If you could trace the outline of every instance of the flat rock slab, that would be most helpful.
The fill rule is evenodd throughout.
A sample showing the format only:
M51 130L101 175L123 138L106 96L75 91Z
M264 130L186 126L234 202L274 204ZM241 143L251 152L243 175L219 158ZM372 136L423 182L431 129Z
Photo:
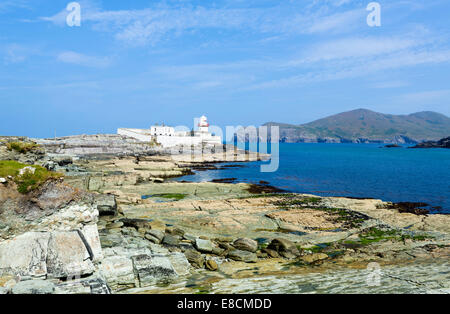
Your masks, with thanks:
M258 247L258 243L254 240L246 238L242 238L235 240L233 243L233 247L234 247L239 250L246 251L254 253L257 251Z
M95 202L100 216L115 216L117 213L117 207L116 198L114 195L106 194L100 194L95 196Z
M258 259L255 253L252 253L247 251L237 250L233 250L228 253L227 257L231 259L236 261L240 261L244 262L249 263L257 262Z
M28 281L23 281L16 284L12 289L12 293L15 294L53 294L55 290L55 286L52 282L44 280L30 280Z
M26 276L45 276L47 273L47 256L50 233L33 232L29 232L7 241L0 243L0 269L9 269L16 274Z
M213 250L213 245L211 241L209 240L200 239L196 239L195 244L196 249L201 252L206 253L211 253Z
M95 267L91 260L91 255L77 232L52 232L49 240L47 260L47 270L48 274L57 278L80 276L91 274L95 271Z
M124 287L135 287L136 283L132 259L127 257L121 256L111 256L103 259L100 269L101 272L110 286L113 288Z
M169 282L177 277L177 274L169 258L164 256L152 255L154 256L144 255L133 256L132 259L134 268L139 280L140 286L143 287L151 285L162 282Z

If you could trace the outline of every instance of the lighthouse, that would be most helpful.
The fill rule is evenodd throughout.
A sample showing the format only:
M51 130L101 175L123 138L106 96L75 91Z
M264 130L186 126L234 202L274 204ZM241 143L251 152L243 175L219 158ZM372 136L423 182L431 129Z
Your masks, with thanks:
M202 116L200 119L198 126L199 128L199 132L205 133L209 133L209 124L206 116Z

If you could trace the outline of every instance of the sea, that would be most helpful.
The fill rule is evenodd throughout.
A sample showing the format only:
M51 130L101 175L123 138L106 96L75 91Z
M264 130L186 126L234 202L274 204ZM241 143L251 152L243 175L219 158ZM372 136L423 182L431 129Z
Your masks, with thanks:
M177 178L178 181L206 182L218 179L234 179L233 183L241 182L258 184L263 183L291 192L313 194L323 196L339 196L363 198L374 198L392 202L409 202L426 203L431 213L439 213L450 214L450 149L411 149L406 146L395 148L387 148L380 144L365 144L279 143L279 166L277 172L261 172L261 165L268 162L227 163L219 165L220 170L195 171L195 174Z

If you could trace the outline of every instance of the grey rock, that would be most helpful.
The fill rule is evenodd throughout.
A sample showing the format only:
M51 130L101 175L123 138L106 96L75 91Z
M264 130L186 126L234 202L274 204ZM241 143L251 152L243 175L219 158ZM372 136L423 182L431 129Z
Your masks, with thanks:
M95 271L95 267L92 261L93 257L91 248L88 249L83 241L80 237L78 232L52 232L48 243L47 264L47 274L56 278L62 278L76 276L81 276L91 274Z
M255 253L250 252L246 251L238 250L233 250L228 253L227 257L231 259L236 261L240 261L248 263L256 262L258 259Z
M148 246L153 254L166 255L170 253L168 249L160 245L152 243L151 242Z
M258 248L258 243L254 240L246 238L241 238L236 240L235 240L232 245L235 248L239 250L251 252L256 252Z
M211 253L213 250L213 245L211 241L209 240L200 239L196 239L195 244L196 249L201 252L207 253Z
M116 247L122 245L124 241L124 237L122 235L118 234L102 233L100 236L101 245L103 248L107 248Z
M162 231L158 230L149 230L148 232L147 230L145 237L150 241L157 244L161 243L164 238L164 234Z
M180 238L176 236L166 234L163 239L162 243L169 246L178 246L180 241Z
M11 240L0 243L0 269L12 269L16 273L22 276L34 276L38 277L47 275L47 255L50 233L30 232L19 236Z
M185 233L185 231L179 228L173 227L170 227L166 228L166 233L172 235L176 236L183 237Z
M195 250L194 246L190 243L186 242L181 242L179 246L183 253L184 252L188 250Z
M213 247L212 254L220 256L225 252L225 250L221 248L215 247Z
M124 226L123 222L117 221L119 222L116 222L110 223L106 225L106 229L115 229L122 228Z
M151 221L147 219L138 219L124 218L119 220L122 222L123 222L124 226L127 227L132 227L136 229L137 230L142 229L149 230L153 229L151 227Z
M214 271L218 270L218 266L216 262L214 260L210 259L209 258L206 262L206 268L209 270Z
M168 256L168 257L176 272L178 276L185 276L189 274L190 272L191 266L185 255L182 253L173 253Z
M135 237L142 237L142 233L141 235L135 228L127 227L123 227L125 228L121 228L121 232L123 235Z
M43 167L50 171L52 171L56 170L56 168L57 164L53 161L47 161L41 165L43 166Z
M203 268L205 262L205 258L199 252L195 250L188 250L184 252L184 253L187 259L191 265L197 268Z
M96 195L96 200L97 210L99 211L99 215L102 216L113 216L117 215L117 207L116 198L114 195L104 194L99 194L101 195Z
M184 234L183 237L184 240L187 240L193 242L191 243L195 243L196 237L193 236L188 234Z
M280 238L279 238L272 240L273 241L269 244L268 248L277 252L283 257L291 259L296 257L300 255L300 253L296 245L292 242L286 239Z
M60 283L56 285L55 290L55 294L111 294L111 289L103 278L96 276L91 276L91 277Z
M52 282L45 280L30 280L28 281L22 281L16 284L12 289L12 293L15 294L53 294L55 290L55 286Z
M144 287L158 283L166 283L171 281L177 277L177 274L175 270L168 257L157 255L150 256L148 255L140 255L132 257L134 269L139 279L140 287Z
M134 287L136 283L133 265L132 259L124 256L116 255L118 256L113 256L104 258L99 268L101 273L104 277L109 285L114 289L121 287L129 288Z
M9 293L10 291L9 289L2 287L0 287L0 295L5 295Z

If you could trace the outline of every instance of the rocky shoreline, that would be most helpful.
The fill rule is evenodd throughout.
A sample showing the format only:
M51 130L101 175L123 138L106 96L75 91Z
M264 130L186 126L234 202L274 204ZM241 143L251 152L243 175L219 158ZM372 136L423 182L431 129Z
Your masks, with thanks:
M65 177L47 181L37 189L25 194L19 193L14 178L6 178L0 185L0 293L247 293L274 292L283 293L384 292L380 287L370 290L364 276L368 264L375 263L391 275L382 278L387 291L401 293L421 288L450 294L450 274L442 272L450 256L450 216L405 212L393 204L373 199L357 199L285 193L270 189L267 185L257 186L242 183L218 182L191 183L169 181L170 178L186 175L195 170L215 167L220 162L260 160L267 157L235 150L231 155L195 147L193 154L170 156L159 148L134 143L129 139L98 135L97 140L91 136L36 141L39 145L26 153L8 149L6 143L15 141L34 142L25 138L0 138L0 160L16 160L28 165L40 165L49 170L63 173ZM332 286L338 275L343 286L348 285L348 291ZM413 267L419 267L424 276L415 279ZM351 282L350 278L358 276L361 281Z
M420 143L413 147L410 148L450 148L450 137L446 137L448 138L444 138L438 141L428 141L421 143Z

